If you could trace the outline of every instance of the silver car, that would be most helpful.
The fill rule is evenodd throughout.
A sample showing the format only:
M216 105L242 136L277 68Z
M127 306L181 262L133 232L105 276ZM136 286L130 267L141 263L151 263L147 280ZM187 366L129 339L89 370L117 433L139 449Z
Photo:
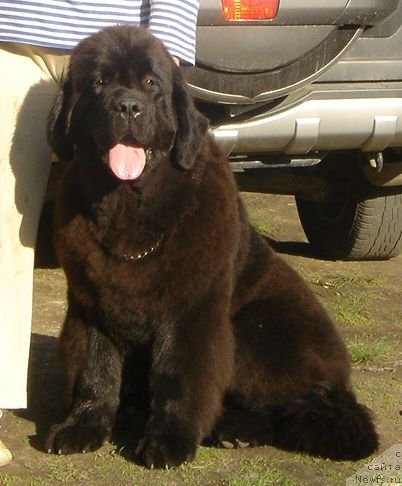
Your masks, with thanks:
M241 189L294 195L301 221L308 239L319 254L333 259L387 259L400 254L402 246L402 3L398 0L222 0L201 0L197 38L197 66L184 70L200 110L209 117L216 140L228 155Z

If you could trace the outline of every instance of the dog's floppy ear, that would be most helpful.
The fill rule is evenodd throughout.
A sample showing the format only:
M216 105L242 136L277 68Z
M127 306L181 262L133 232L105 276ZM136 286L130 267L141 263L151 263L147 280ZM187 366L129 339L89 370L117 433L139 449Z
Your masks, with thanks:
M172 162L180 168L189 169L194 165L197 155L202 145L206 133L208 129L208 119L197 111L186 85L177 67L174 74L173 103L176 113L178 127L176 134L174 145L171 152Z
M48 141L53 151L61 161L68 162L74 157L74 146L72 141L70 128L71 114L75 103L73 93L73 86L70 78L69 77L64 81L62 89L58 94L49 115L47 130Z

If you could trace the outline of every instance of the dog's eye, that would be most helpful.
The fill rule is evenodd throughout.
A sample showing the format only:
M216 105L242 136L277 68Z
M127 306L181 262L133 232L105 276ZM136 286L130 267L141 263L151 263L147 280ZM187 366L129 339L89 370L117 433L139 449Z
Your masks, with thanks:
M145 84L150 87L155 85L155 80L153 78L149 77L145 79Z
M96 87L104 86L108 84L108 80L105 78L97 78L94 83Z

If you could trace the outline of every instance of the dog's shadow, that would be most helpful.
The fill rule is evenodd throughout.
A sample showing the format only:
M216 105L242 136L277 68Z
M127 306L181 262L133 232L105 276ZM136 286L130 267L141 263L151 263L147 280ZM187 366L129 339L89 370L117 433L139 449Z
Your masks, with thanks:
M62 422L67 413L63 398L63 377L61 361L58 354L57 343L57 338L52 336L33 333L31 339L30 359L28 381L28 405L27 409L15 411L17 416L35 424L35 434L28 437L30 446L41 452L46 452L45 447L46 438L50 428L53 424ZM146 421L145 412L131 409L124 401L117 415L116 423L111 441L121 456L132 462L138 463L135 452L143 435Z
M298 256L307 258L312 259L324 259L325 257L317 254L317 253L309 243L304 241L280 241L272 237L264 236L263 236L267 242L277 253L287 255Z
M29 441L32 447L40 451L44 451L44 444L46 435L51 425L60 421L65 411L63 406L62 395L62 379L61 364L58 356L57 347L57 338L52 336L37 333L33 333L31 337L31 343L29 363L28 384L28 405L26 409L15 411L18 416L35 424L36 430L36 434L29 437Z

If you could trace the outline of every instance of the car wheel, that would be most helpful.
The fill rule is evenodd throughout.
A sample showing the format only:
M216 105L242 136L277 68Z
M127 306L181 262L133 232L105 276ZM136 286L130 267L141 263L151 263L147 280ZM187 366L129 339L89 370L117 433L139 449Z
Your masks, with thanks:
M296 195L296 203L300 219L307 238L312 246L320 255L334 259L357 260L385 260L396 256L402 251L402 188L400 193L379 194L378 189L363 181L361 173L357 174L356 164L350 163L346 167L338 167L336 176L327 179L338 192L337 197L327 201L316 202Z

